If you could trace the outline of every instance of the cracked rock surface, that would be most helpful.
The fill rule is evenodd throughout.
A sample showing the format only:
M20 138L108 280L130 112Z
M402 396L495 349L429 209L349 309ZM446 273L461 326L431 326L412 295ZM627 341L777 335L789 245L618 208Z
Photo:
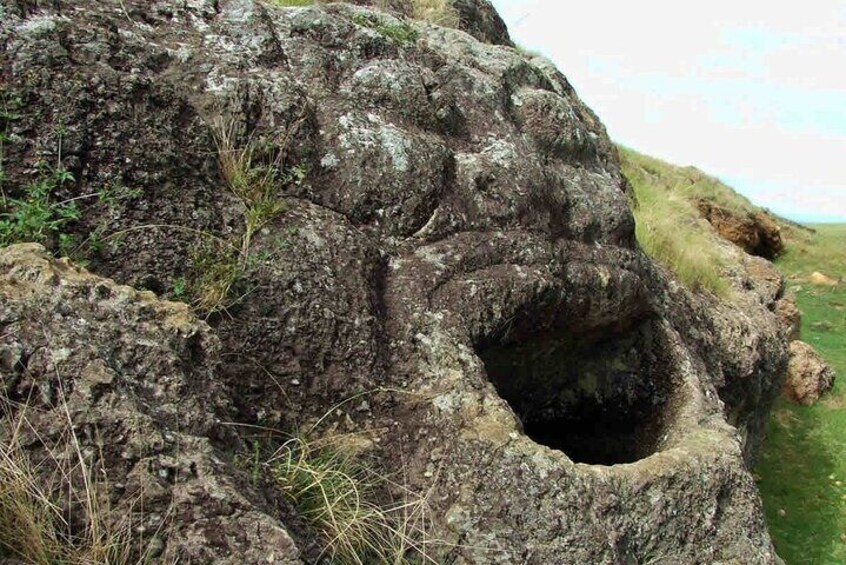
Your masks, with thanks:
M154 556L163 562L270 563L299 563L299 551L276 515L273 506L251 487L245 476L233 466L228 453L238 442L219 425L231 412L216 375L221 345L208 326L197 319L185 304L160 301L149 291L141 292L93 275L64 260L56 261L37 244L18 244L0 250L0 351L4 361L0 375L5 399L28 405L23 448L37 452L45 442L60 441L68 419L86 454L95 449L108 473L108 516L119 521L131 515L135 532L167 532L167 542Z
M0 61L5 99L15 101L15 115L3 117L8 193L16 195L40 173L39 163L60 161L76 178L56 198L83 196L106 186L132 187L139 195L111 204L90 200L71 229L77 237L121 235L89 256L92 272L165 295L197 268L198 232L227 237L240 231L244 205L228 190L218 167L215 122L223 118L241 145L255 143L276 156L275 166L304 173L278 194L287 210L254 235L236 303L201 324L186 310L51 261L33 247L11 248L1 256L6 286L34 277L31 308L76 352L92 348L140 356L112 366L120 419L185 437L192 450L176 464L196 463L226 503L210 505L188 485L161 485L161 497L194 509L174 517L182 533L163 540L165 555L185 555L184 562L269 562L295 561L308 540L290 532L271 499L239 483L230 450L240 442L218 420L292 430L314 423L361 437L367 456L389 471L402 468L409 487L429 494L431 514L448 563L777 563L748 464L754 457L772 401L781 388L787 363L786 339L775 314L784 298L784 283L771 265L722 243L733 293L726 299L690 293L640 251L615 149L600 122L550 62L514 51L499 18L485 1L454 0L466 32L409 20L401 13L341 3L281 9L250 0L84 0L66 1L0 0ZM66 302L71 311L102 311L99 332L85 333L49 317ZM116 417L80 392L79 415L108 430ZM12 313L26 301L3 287L3 325L22 323ZM147 361L169 383L133 384ZM44 337L16 328L18 347L36 350ZM125 345L137 332L156 345L148 355ZM186 332L168 329L169 312L177 312ZM133 466L117 457L106 462L129 476ZM125 299L91 296L98 285ZM144 403L146 386L163 389ZM256 527L229 530L240 519Z

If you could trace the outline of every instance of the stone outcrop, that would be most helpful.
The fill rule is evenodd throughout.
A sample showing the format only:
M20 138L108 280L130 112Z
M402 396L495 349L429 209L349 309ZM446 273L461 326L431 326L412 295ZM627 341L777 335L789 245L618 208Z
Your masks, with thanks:
M795 341L801 339L801 312L797 307L795 296L790 293L786 293L784 297L777 305L776 312L780 324L789 342Z
M129 519L137 532L166 532L167 544L152 556L166 563L262 563L299 563L297 547L275 515L277 510L250 486L246 476L235 469L226 453L238 450L238 441L219 424L231 413L228 399L216 377L220 358L220 343L208 326L198 320L185 304L159 301L151 292L141 292L92 275L66 261L53 260L40 245L22 244L0 249L0 385L4 398L27 407L28 429L23 446L36 452L43 444L58 441L68 417L86 452L98 448L108 473L109 504L114 520ZM0 435L10 431L0 426Z
M698 208L701 214L714 228L720 236L740 247L750 254L756 255L769 259L773 259L784 252L785 247L781 236L779 224L765 211L757 211L745 213L734 211L710 201L702 199L698 203Z
M817 402L823 394L833 388L835 377L835 372L810 345L800 341L793 341L790 345L790 354L788 371L783 390L785 397L794 402L805 405L811 405Z
M39 173L39 163L63 163L76 180L57 189L56 199L80 197L110 186L134 189L126 200L81 200L81 219L65 228L81 242L94 233L102 244L88 247L91 270L118 281L172 296L203 267L204 233L226 241L241 234L245 203L226 188L217 158L221 120L237 149L246 147L278 176L286 211L254 233L228 308L207 318L210 329L180 308L105 282L62 286L33 309L48 328L55 311L101 312L98 332L82 332L59 320L69 352L95 350L122 360L106 389L128 418L161 434L183 434L186 453L165 442L161 452L128 460L106 453L107 464L130 477L143 457L196 471L226 503L207 507L205 489L155 482L163 499L176 501L177 534L163 539L164 555L185 555L184 562L260 562L269 543L278 562L294 559L310 540L273 510L272 496L239 484L229 450L241 440L216 419L291 431L315 423L361 437L366 457L388 470L402 469L407 487L425 493L446 561L457 563L632 563L661 560L689 563L776 563L755 485L747 469L787 366L786 341L775 315L785 287L777 274L760 279L729 245L731 300L689 293L638 249L617 155L602 125L552 64L515 52L486 2L454 2L462 17L489 30L450 30L368 8L340 3L281 9L250 0L80 0L50 4L0 0L0 67L7 99L16 103L14 115L5 116L8 193L17 197ZM8 250L3 268L14 274L35 261L57 281L90 278L64 263L52 263L31 248ZM82 394L74 411L109 430L114 418ZM21 300L4 297L5 324L20 323ZM19 331L19 347L46 351L41 335ZM163 312L179 312L184 333L173 333ZM249 525L230 538L231 525L243 518ZM185 422L175 429L174 414L185 414Z

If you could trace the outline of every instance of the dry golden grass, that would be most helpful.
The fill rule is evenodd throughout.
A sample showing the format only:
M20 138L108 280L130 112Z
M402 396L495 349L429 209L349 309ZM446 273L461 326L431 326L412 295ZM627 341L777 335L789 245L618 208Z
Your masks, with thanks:
M193 298L193 305L202 312L211 313L225 309L238 300L232 297L232 289L248 266L253 239L256 233L286 210L287 205L281 191L285 186L302 182L306 172L298 166L284 171L284 158L294 133L302 121L302 116L276 141L272 156L268 156L268 149L251 137L245 141L238 139L236 120L217 117L211 124L216 146L219 170L229 190L240 202L242 211L243 229L233 237L225 239L208 234L202 237L193 257L195 272L189 293Z
M409 0L410 16L414 19L420 20L444 27L458 28L460 22L458 13L449 0ZM301 7L324 3L326 0L263 0L269 4L280 7ZM385 10L389 8L391 3L386 0L377 0L373 5L377 8Z
M294 179L291 174L282 175L284 152L279 150L271 160L259 158L258 143L252 138L240 144L237 138L235 120L217 119L213 126L217 151L219 168L230 190L241 202L243 206L244 231L241 237L241 261L246 262L252 238L257 231L285 210L286 205L281 193L281 188L293 180L302 180L302 178Z
M436 563L429 549L438 542L428 538L427 502L425 497L416 495L408 489L347 456L331 441L307 440L301 436L285 441L263 464L272 480L301 517L309 524L322 540L324 556L334 563L345 565L366 565L372 563L395 565L410 563ZM398 502L386 504L377 501L389 488L400 489L404 495Z
M303 7L312 5L316 3L321 3L314 0L263 0L268 3L275 6L284 7Z
M411 0L412 14L413 18L444 27L458 28L459 24L459 14L448 0Z
M429 497L435 485L422 494L408 486L404 463L400 465L402 477L388 476L378 471L376 466L364 453L371 442L359 434L340 434L318 435L316 431L340 406L377 391L370 391L352 396L335 405L306 430L292 435L275 430L262 428L262 434L253 444L253 452L237 457L242 467L248 469L255 483L263 483L278 490L321 543L321 553L317 560L340 565L368 565L375 562L384 565L432 564L439 563L435 555L455 546L432 536L433 525L429 517ZM274 439L282 437L281 445Z
M748 199L717 179L706 174L694 167L683 167L668 163L636 152L622 146L618 146L624 166L635 167L654 180L664 189L677 194L694 203L703 199L721 206L741 215L759 210Z
M84 455L67 415L67 422L57 438L42 437L36 431L26 414L33 409L4 400L0 401L0 410L4 415L0 424L0 556L35 565L128 565L147 562L147 549L136 537L127 518L114 516L105 500L106 480L104 470L92 462ZM41 456L35 457L23 445L38 444Z

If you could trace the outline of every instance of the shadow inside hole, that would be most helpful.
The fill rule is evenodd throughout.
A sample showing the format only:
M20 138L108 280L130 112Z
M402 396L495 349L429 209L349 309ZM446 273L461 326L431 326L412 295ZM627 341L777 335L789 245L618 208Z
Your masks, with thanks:
M659 450L666 419L665 415L671 390L671 366L660 325L648 318L624 329L609 328L586 335L576 335L571 332L526 337L519 341L486 347L479 351L489 378L523 423L524 432L536 442L564 452L575 462L605 465L635 462Z

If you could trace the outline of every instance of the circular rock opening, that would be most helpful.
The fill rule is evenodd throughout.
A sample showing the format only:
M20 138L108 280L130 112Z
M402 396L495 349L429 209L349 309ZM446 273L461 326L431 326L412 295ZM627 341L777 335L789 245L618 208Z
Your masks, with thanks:
M605 465L635 462L659 450L664 431L670 392L672 367L659 325L652 320L638 322L626 329L612 328L596 330L587 335L579 335L569 332L534 336L482 348L479 352L489 378L520 419L526 434L538 443L563 452L575 462Z

